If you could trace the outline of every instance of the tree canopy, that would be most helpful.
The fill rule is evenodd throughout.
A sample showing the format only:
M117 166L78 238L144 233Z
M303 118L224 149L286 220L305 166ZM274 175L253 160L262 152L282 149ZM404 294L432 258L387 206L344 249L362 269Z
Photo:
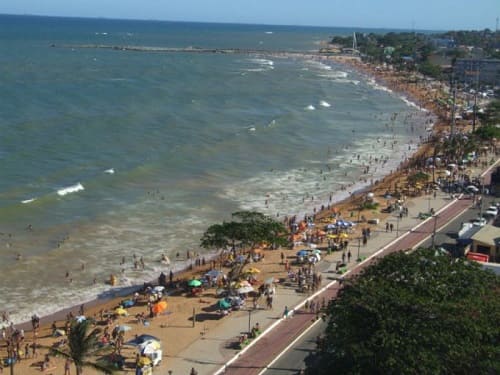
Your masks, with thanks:
M500 100L496 99L497 100L492 100L487 106L485 110L484 114L480 114L480 117L483 122L488 125L495 125L500 124Z
M212 225L206 230L201 239L201 247L206 248L221 248L232 247L237 244L243 247L254 247L263 242L275 245L284 245L287 243L286 232L284 225L261 213L248 211L241 211L231 214L235 221L227 222Z
M430 249L420 249L409 254L398 253L384 257L353 280L347 280L338 298L330 303L328 309L329 321L319 359L314 368L308 368L307 374L371 374L487 374L500 373L500 278L492 273L482 270L477 263L449 257Z
M97 356L110 352L113 347L102 347L99 343L99 336L101 331L98 327L90 331L91 325L90 320L86 320L79 322L73 319L68 336L68 343L62 348L50 348L53 353L70 359L74 362L76 369L76 375L82 375L84 367L91 367L102 373L112 374L115 370L107 364L96 361Z

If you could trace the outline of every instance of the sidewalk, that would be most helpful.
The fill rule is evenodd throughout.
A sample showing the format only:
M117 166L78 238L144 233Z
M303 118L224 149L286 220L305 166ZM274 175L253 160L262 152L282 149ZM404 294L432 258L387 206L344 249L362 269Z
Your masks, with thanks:
M196 327L200 332L200 338L175 357L170 357L166 345L166 367L173 375L188 374L194 367L199 375L214 374L230 361L236 363L225 373L257 374L262 367L251 355L253 345L261 357L273 358L279 345L268 345L272 341L270 337L280 335L279 342L283 341L283 348L293 337L287 337L286 331L290 335L294 335L294 328L299 332L309 325L313 316L298 310L311 295L295 292L295 286L280 286L276 288L277 295L274 300L272 310L262 309L236 311L217 327L209 331L205 331L203 323L196 323ZM392 215L386 219L395 226L393 232L385 231L385 222L381 222L375 230L372 229L371 236L366 245L353 240L349 247L352 257L347 269L357 268L354 273L361 269L355 259L359 256L364 259L384 248L389 249L391 243L398 239L398 249L407 248L403 244L408 243L408 247L414 246L444 225L453 217L470 207L470 200L452 200L449 194L437 190L435 198L432 194L414 198L408 201L409 216L401 218ZM322 273L322 287L332 283L332 276L336 277L335 268L336 262L341 260L342 252L338 251L324 257L320 263L316 266L316 270ZM246 348L240 351L233 348L240 334L248 331L258 321L263 333ZM448 206L447 215L424 221L418 218L419 212L429 212L431 207L436 213ZM320 302L323 297L330 298L337 294L331 286L315 299ZM281 318L286 305L289 310L296 309L295 317L285 320ZM280 329L286 323L286 329ZM474 171L479 174L480 170Z

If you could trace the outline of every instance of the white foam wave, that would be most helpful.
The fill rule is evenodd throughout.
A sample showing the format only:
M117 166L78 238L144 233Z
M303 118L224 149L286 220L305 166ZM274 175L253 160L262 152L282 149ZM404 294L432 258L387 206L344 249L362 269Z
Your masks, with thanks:
M76 183L76 184L57 190L57 194L61 196L64 196L68 194L84 190L84 188L82 184L80 183Z
M312 110L311 111L316 109L313 105L309 105L304 109L308 110Z
M114 174L115 172L114 168L111 168L106 170L105 169L104 173L109 174Z
M374 79L371 79L367 81L367 84L373 88L373 89L383 91L390 93L394 92L390 89L384 86L378 84Z
M275 68L273 67L269 67L267 68L254 68L244 69L244 71L251 72L261 72L271 70Z
M331 105L327 102L323 100L320 101L320 106L328 108L329 107L331 107Z
M313 60L309 60L305 63L314 69L331 71L332 69L332 67L320 61Z
M37 199L35 198L29 198L31 199L22 200L21 203L23 204L27 204L35 201Z
M256 58L254 59L250 59L251 62L262 65L272 66L274 65L274 61L266 59L262 59Z
M265 34L273 34L273 32L271 31L266 31Z
M249 67L243 70L247 72L263 72L271 70L275 69L274 68L274 61L268 59L258 58L253 58L246 60L246 61L251 63L255 65L252 67ZM256 64L257 66L256 68L255 66Z
M405 97L404 96L400 96L400 99L404 102L410 107L415 108L423 112L427 112L429 111L425 108L421 107L414 102L413 102L409 100Z

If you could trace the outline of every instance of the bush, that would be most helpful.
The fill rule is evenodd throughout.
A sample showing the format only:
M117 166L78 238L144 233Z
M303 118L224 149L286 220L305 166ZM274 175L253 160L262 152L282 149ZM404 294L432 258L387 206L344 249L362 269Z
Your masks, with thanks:
M368 202L364 202L361 207L362 210L368 209L369 210L375 210L379 207L379 203L375 202L371 202L367 201Z

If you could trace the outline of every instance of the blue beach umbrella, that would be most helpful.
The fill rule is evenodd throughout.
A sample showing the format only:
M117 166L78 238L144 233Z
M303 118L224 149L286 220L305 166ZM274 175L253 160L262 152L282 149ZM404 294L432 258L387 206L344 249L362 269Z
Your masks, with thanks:
M223 272L219 270L213 269L205 273L205 276L208 276L212 278L216 278L222 274Z
M242 255L238 255L235 260L235 262L240 263L244 263L246 259L246 257Z
M305 256L306 256L310 253L306 250L301 250L297 252L296 255L300 257Z

